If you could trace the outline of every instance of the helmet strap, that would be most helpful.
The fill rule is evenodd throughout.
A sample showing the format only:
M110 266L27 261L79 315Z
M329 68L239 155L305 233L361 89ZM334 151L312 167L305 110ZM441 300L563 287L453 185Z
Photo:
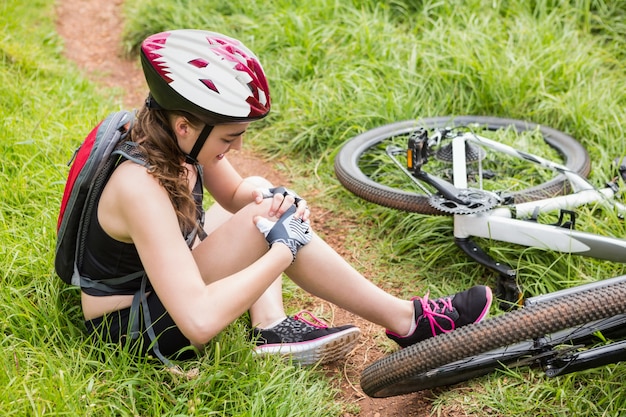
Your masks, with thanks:
M206 124L199 135L190 153L186 155L186 162L193 164L198 164L197 157L203 146L211 132L214 126Z

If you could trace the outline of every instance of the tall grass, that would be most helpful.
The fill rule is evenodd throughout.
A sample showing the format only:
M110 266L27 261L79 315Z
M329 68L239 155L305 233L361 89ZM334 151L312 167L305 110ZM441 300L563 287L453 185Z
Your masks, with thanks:
M285 169L293 175L294 188L320 190L310 200L317 208L355 220L354 230L345 238L349 249L358 254L358 265L382 286L406 297L428 289L438 295L494 279L466 258L451 242L451 220L399 213L359 201L341 188L332 173L332 158L343 142L357 133L390 121L438 115L475 114L520 118L558 128L578 138L590 151L593 162L592 181L599 186L609 177L612 158L622 156L626 110L626 6L621 2L594 0L347 1L315 0L306 2L288 1L139 0L126 3L125 41L130 55L146 35L166 29L188 27L216 30L240 38L259 55L269 76L273 102L272 116L256 124L248 138L249 146L270 157L278 153L288 156ZM120 105L118 96L104 96L61 57L62 43L55 32L53 8L45 0L8 1L0 4L0 155L0 272L1 338L0 408L5 415L166 415L309 416L342 415L327 380L313 370L304 370L276 361L253 361L242 323L237 322L217 338L201 358L185 365L185 370L199 369L199 376L191 379L169 374L154 362L108 346L94 347L84 338L77 292L60 284L53 271L56 217L71 150L96 122ZM473 415L619 415L626 410L622 389L625 379L623 364L550 380L535 372L508 373L484 378L459 388L437 393L434 412L460 408ZM529 293L540 293L624 273L625 266L481 241L494 256L518 268L522 284ZM623 220L607 214L591 225L599 232L624 236Z

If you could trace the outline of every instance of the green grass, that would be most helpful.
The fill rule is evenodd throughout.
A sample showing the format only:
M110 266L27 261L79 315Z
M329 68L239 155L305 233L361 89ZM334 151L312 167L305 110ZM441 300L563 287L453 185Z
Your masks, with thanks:
M280 149L296 190L319 189L311 201L321 211L336 212L356 222L345 244L358 255L359 265L378 284L406 297L429 289L435 294L453 292L494 278L466 258L451 241L451 219L408 215L365 203L346 192L333 177L332 160L343 141L365 130L391 121L439 115L476 114L526 119L565 131L582 141L594 161L590 180L600 186L608 177L612 158L624 155L626 108L626 7L620 2L594 0L384 1L278 0L263 2L240 0L218 3L206 0L137 0L126 4L125 44L132 55L145 35L171 28L191 27L217 30L240 38L259 55L270 79L273 103L271 117L255 125L246 142L258 152L270 156ZM150 360L135 360L131 353L89 344L83 332L77 292L60 284L53 271L56 218L71 151L93 125L119 106L119 97L99 91L61 57L62 43L55 31L53 7L43 0L9 1L0 4L0 145L0 262L1 348L0 407L4 415L118 415L330 416L342 414L329 381L318 372L272 361L253 361L242 323L237 322L220 335L198 361L183 365L185 370L200 369L199 377L191 379L172 375ZM531 371L490 376L434 396L434 412L460 408L473 415L621 415L626 409L622 388L626 380L623 364L551 380ZM521 282L528 292L536 294L624 273L625 266L482 241L492 255L518 268ZM588 225L599 232L625 236L624 221L605 213L602 220Z

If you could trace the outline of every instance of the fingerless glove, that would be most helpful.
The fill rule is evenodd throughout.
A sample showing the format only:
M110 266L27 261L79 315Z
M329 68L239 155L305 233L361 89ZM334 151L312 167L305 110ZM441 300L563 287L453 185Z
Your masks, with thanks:
M299 249L310 242L312 238L312 234L309 222L298 218L294 217L296 210L295 206L291 206L275 223L265 218L260 219L257 223L257 227L264 235L270 247L277 243L283 243L291 250L294 262Z

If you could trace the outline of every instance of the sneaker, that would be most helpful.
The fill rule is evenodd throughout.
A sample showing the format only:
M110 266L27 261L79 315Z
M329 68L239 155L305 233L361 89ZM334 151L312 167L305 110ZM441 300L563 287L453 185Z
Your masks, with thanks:
M289 317L270 329L252 328L252 336L257 345L254 349L254 354L261 356L272 354L277 354L285 356L302 365L307 365L332 362L343 358L352 350L360 335L360 330L351 324L337 327L329 327L308 311L303 311L293 317ZM305 314L310 320L304 318Z
M401 336L390 331L386 331L387 336L404 348L439 334L450 332L459 327L482 320L488 313L492 300L492 293L490 288L486 286L475 286L467 290L451 296L444 297L434 300L429 300L427 293L423 298L415 296L412 300L414 304L416 321L416 328L410 336Z

